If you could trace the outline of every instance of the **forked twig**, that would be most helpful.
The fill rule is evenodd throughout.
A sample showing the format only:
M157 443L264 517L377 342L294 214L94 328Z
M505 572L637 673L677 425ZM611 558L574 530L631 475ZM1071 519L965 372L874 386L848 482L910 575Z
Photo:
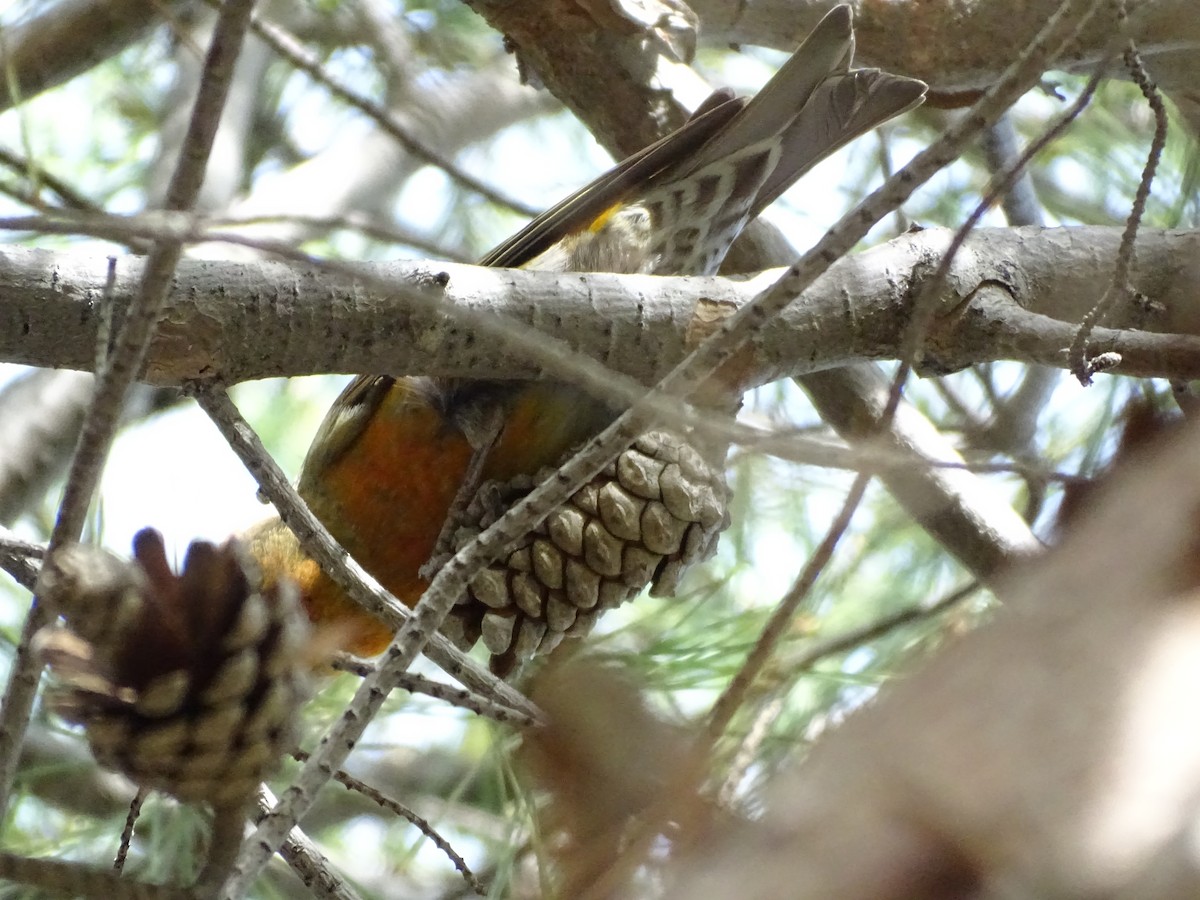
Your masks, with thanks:
M487 896L486 889L461 856L452 846L427 820L405 805L389 797L365 782L347 773L343 770L339 770L334 774L333 779L348 789L364 796L384 809L409 822L447 856L466 882L475 893L481 896ZM292 754L297 761L304 762L308 760L310 754L297 748Z

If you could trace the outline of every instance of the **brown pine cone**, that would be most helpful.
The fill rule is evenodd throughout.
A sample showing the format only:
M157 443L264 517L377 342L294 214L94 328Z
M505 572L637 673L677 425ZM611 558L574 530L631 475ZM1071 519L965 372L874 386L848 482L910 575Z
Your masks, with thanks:
M61 682L50 702L63 718L84 726L96 760L123 773L141 787L161 790L182 800L222 807L244 804L294 743L298 711L307 693L309 625L289 582L264 592L256 589L257 574L235 540L220 547L197 541L190 546L180 576L170 571L160 534L147 528L134 537L135 560L128 562L95 546L77 545L61 549L44 567L38 592L67 623L39 632L36 645Z
M464 649L481 639L491 655L491 669L504 676L533 656L548 653L566 637L585 637L601 614L633 598L649 584L654 597L674 594L684 569L713 555L720 532L728 525L727 490L722 470L709 464L685 439L668 431L647 432L529 534L518 548L478 574L441 629ZM455 549L461 548L548 474L548 470L535 478L484 484L466 511L455 535Z

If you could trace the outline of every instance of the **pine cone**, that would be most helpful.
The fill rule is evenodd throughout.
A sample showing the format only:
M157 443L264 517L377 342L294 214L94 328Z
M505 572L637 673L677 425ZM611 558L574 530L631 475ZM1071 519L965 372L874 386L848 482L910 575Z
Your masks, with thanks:
M38 591L67 624L43 630L35 644L62 683L50 702L63 718L84 726L96 760L127 775L139 786L163 791L187 802L209 802L215 807L239 805L253 797L258 785L294 743L297 714L307 691L309 625L290 582L260 592L248 559L234 540L218 548L202 541L190 545L180 576L171 572L160 534L147 528L134 538L135 561L127 562L97 547L82 545L63 548L45 565Z
M669 432L657 431L645 434L531 532L518 548L478 574L441 629L464 649L481 639L491 654L491 669L504 676L533 656L548 653L566 637L585 637L601 614L633 598L649 584L653 596L668 596L676 592L682 572L690 565L712 556L720 533L728 524L727 489L721 469L709 465L687 440ZM455 550L464 546L551 472L547 470L536 477L483 485L465 513L455 536Z

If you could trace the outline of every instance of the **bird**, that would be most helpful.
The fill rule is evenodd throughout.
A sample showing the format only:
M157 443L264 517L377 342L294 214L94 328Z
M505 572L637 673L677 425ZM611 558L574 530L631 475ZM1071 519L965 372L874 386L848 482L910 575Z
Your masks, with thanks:
M926 86L917 80L872 68L853 69L854 35L851 8L834 6L765 86L748 102L723 89L712 94L679 129L639 151L541 215L483 257L479 265L553 271L669 275L713 275L743 227L807 171L842 145L923 102ZM550 380L498 381L373 374L356 376L335 401L318 429L302 467L297 491L343 547L401 602L413 606L428 585L426 565L437 551L447 517L475 460L482 480L504 482L557 466L571 450L606 426L618 411L575 386ZM380 653L393 638L389 627L356 605L302 550L290 531L275 517L253 528L245 538L268 586L286 576L298 583L309 617L319 626L338 626L342 649L363 657Z

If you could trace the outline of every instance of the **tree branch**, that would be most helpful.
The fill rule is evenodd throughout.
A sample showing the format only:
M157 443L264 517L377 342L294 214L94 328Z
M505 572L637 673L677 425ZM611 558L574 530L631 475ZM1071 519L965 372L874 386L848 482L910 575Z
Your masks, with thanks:
M925 0L895 0L889 3L853 2L859 62L926 80L937 94L984 88L993 82L1042 25L1058 4L1055 0L1038 0L1021 4L937 2ZM734 3L729 0L692 0L691 5L702 20L702 33L708 42L756 44L790 52L827 10L830 3L774 0ZM1196 49L1200 44L1200 19L1191 0L1143 0L1130 6L1130 36L1147 55L1186 53L1195 65ZM1099 62L1112 35L1111 20L1096 19L1057 66L1086 71Z
M177 270L175 285L142 378L163 385L216 376L228 381L329 372L419 373L461 377L524 377L537 372L529 354L483 338L501 335L546 352L548 336L646 384L683 358L698 304L710 315L733 311L754 296L771 274L751 280L539 273L408 262L338 267L336 272L298 263L224 263L184 259ZM1072 328L1107 284L1121 234L1116 228L980 229L955 261L937 310L923 362L926 372L942 372L985 360L1011 359L1064 367ZM754 337L751 384L869 359L895 359L909 304L949 240L949 232L930 228L841 261L782 316L765 324ZM0 248L0 360L49 367L91 369L106 267L105 258L14 247ZM1123 353L1120 373L1186 379L1200 377L1200 236L1188 232L1147 231L1140 236L1133 286L1149 303L1114 311L1094 339L1097 350ZM141 257L121 258L112 297L118 309L128 307L143 272Z

